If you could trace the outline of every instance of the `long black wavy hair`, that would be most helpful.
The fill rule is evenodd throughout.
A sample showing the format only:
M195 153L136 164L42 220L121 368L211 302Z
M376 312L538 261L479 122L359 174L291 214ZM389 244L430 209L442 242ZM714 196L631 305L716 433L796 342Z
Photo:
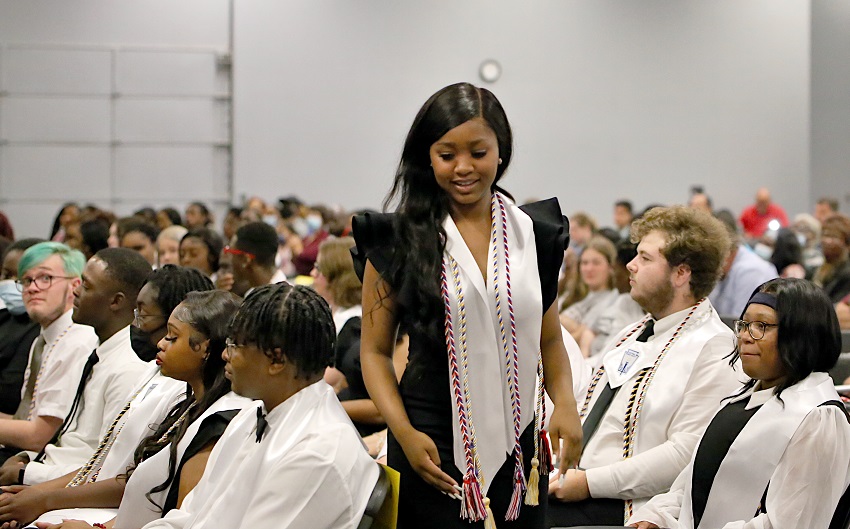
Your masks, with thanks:
M841 350L841 334L836 314L833 305L821 288L808 280L789 278L779 278L768 281L756 288L753 294L761 292L775 296L778 328L777 343L777 351L786 375L785 379L774 388L774 394L779 396L786 389L801 381L814 372L827 372L837 363ZM740 358L738 343L730 357L733 364ZM742 394L755 385L756 380L750 379L739 394Z
M489 90L467 83L458 83L446 87L433 94L419 110L408 133L392 187L383 204L384 211L389 211L397 201L394 229L397 243L386 280L397 289L402 284L404 276L429 279L415 281L409 310L415 313L409 314L411 327L431 337L442 320L434 321L434 316L443 311L439 288L440 264L445 247L446 235L442 224L449 211L449 199L437 183L431 166L430 147L452 129L472 119L483 118L496 135L501 162L498 166L492 190L511 196L497 185L511 163L513 142L511 128L504 110L497 98Z
M195 403L196 399L189 387L186 398L171 409L167 416L153 433L142 440L135 451L133 464L126 474L127 479L141 462L157 453L170 443L168 477L164 482L151 489L146 495L149 501L161 509L151 498L152 494L166 490L171 486L175 476L177 464L177 445L188 427L193 422L214 403L231 390L230 382L224 375L225 362L222 357L226 342L229 322L240 306L239 298L232 293L218 290L199 292L191 292L187 294L185 300L174 309L173 316L180 321L191 326L192 334L189 338L189 344L195 350L199 349L204 341L209 341L206 350L206 357L202 372L204 395L199 399L185 420L167 436L165 435L185 412Z

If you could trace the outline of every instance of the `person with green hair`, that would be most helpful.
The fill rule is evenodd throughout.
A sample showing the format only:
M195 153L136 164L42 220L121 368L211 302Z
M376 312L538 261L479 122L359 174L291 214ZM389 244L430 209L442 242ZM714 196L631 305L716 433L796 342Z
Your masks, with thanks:
M97 345L98 339L92 327L73 323L72 318L74 290L80 283L85 260L82 253L58 242L42 242L32 246L23 253L18 264L17 286L21 291L25 308L30 318L40 325L41 331L31 347L21 390L21 401L14 415L0 417L0 462L23 450L38 452L49 442L69 412L84 365L90 353Z

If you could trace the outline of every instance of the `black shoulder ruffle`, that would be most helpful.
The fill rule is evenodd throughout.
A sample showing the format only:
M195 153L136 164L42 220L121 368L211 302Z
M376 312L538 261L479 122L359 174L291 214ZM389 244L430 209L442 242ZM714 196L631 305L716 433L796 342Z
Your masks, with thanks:
M558 201L555 197L545 200L524 205L519 207L532 219L536 243L538 266L541 284L543 307L544 313L558 297L558 279L563 260L564 253L569 243L569 222L566 216L562 215Z

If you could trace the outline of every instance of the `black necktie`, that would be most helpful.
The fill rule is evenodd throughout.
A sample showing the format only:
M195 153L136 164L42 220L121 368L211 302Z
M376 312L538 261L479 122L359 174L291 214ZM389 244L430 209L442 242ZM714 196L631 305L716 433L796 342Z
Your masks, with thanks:
M262 408L258 407L257 410L257 417L256 438L256 442L260 443L268 427L268 423L265 415L262 411Z
M653 336L654 332L654 326L655 320L649 318L646 322L642 331L635 341L640 342L646 342L649 337Z
M90 355L83 369L80 381L70 410L62 424L48 444L56 444L64 433L68 430L79 408L79 405L87 383L90 378L94 365L98 363L99 358L95 349ZM42 461L46 453L43 448L34 461L38 462Z
M582 425L583 435L583 449L586 447L590 439L598 428L602 418L609 407L620 386L616 389L611 388L610 384L606 383L602 389L593 407ZM643 330L636 339L637 342L646 342L654 333L654 320L650 319L645 322Z

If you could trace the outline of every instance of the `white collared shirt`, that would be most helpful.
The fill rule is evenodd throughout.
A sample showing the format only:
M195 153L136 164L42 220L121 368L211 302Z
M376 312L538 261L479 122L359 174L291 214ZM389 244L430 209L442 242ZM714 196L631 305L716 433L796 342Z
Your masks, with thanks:
M32 417L45 416L58 418L63 421L69 412L77 389L84 364L92 351L97 345L98 339L92 327L73 323L72 318L72 310L68 310L41 331L45 342L42 357L41 375L37 381L36 391L33 396L34 402ZM28 367L32 360L34 341L29 353ZM22 397L26 388L27 378L25 376L22 391Z
M131 345L129 325L116 333L97 347L98 363L94 365L90 379L86 385L77 415L68 431L61 438L58 445L48 445L45 449L45 457L42 463L27 463L24 478L24 484L36 484L67 474L86 463L115 417L129 399L131 390L139 383L147 364L138 358Z
M355 529L359 523L378 476L379 468L368 454L356 430L337 399L332 388L321 380L297 393L267 414L268 428L262 442L256 442L257 406L248 406L232 421L210 455L203 477L179 509L173 509L163 518L147 524L144 529L164 528L255 529L261 527L285 527L289 529Z
M668 490L675 479L688 462L699 439L724 397L731 393L741 385L741 376L730 366L727 358L733 347L730 330L721 323L710 327L714 329L720 328L723 332L703 331L704 323L691 328L687 333L705 333L702 349L698 351L686 351L681 349L681 337L672 343L667 356L697 354L680 403L664 425L644 420L640 427L645 437L651 431L667 440L642 451L636 448L633 457L623 459L624 440L624 423L634 379L628 379L614 397L595 434L589 441L582 457L580 467L586 469L591 498L645 499ZM690 310L690 307L656 321L653 334L643 348L643 354L656 358ZM664 395L663 378L657 375L647 391L647 400L651 400L653 395ZM709 318L720 321L707 300L698 311L711 310ZM625 349L627 344L635 341L639 333L635 333L616 350L618 354ZM607 379L607 374L600 382L589 409L593 406L603 384ZM661 373L671 362L661 362L657 373ZM607 349L613 349L622 334ZM647 416L646 406L642 418Z

